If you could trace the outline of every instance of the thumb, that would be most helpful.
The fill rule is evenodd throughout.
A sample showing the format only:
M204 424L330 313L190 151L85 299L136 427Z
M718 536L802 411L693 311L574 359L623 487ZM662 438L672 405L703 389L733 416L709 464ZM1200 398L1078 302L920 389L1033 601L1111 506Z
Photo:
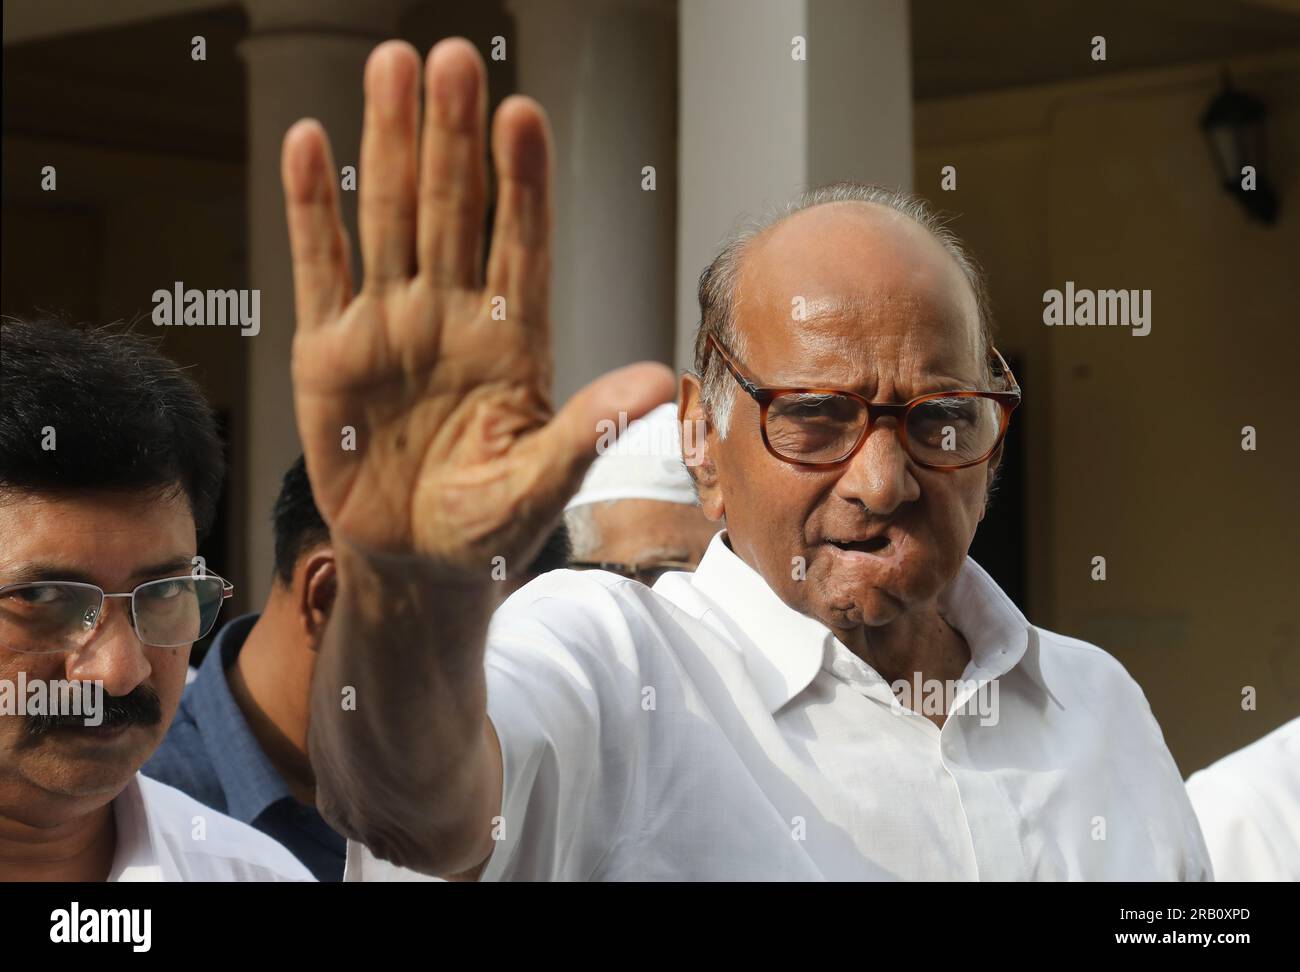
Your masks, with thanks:
M641 417L657 406L675 399L676 379L673 371L665 365L653 362L639 362L612 371L593 381L571 397L545 430L549 439L545 446L557 459L557 467L562 470L563 484L558 484L565 492L565 501L579 488L582 478L596 456L597 445L602 435L602 423L611 422L620 430L633 420Z

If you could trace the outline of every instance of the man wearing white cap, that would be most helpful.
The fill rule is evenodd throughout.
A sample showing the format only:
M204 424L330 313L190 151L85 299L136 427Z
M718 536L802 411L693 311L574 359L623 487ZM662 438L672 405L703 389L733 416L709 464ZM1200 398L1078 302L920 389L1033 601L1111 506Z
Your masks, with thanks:
M573 568L603 569L641 580L650 586L665 570L694 570L719 527L703 514L684 463L676 405L664 404L629 425L616 442L604 449L590 468L579 491L566 506L565 519L573 549Z

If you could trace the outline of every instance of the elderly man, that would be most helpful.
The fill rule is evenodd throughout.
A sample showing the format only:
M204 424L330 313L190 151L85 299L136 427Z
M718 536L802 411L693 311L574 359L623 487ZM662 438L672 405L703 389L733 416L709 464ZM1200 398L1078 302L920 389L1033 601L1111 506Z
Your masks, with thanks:
M629 425L610 448L603 450L588 472L579 491L567 504L564 517L572 547L572 566L581 569L604 569L632 577L650 586L667 570L694 570L718 528L702 511L685 463L676 406L665 403ZM694 460L689 440L686 448L687 462Z
M977 278L959 245L912 202L858 189L822 198L727 248L702 276L697 371L681 378L681 417L708 427L696 478L705 514L727 521L694 574L667 574L653 589L606 572L552 572L519 591L497 612L487 566L497 557L524 564L579 483L604 422L641 414L673 393L667 368L635 364L597 380L552 414L547 319L550 142L542 110L523 97L506 99L493 122L498 214L485 278L480 276L485 86L482 60L463 40L437 45L427 61L424 136L419 138L419 56L404 43L382 44L366 66L360 222L365 285L352 296L330 149L319 125L302 121L287 133L283 164L299 316L293 362L297 413L313 485L338 553L338 594L314 684L311 743L323 812L347 835L353 877L432 875L476 879L1189 879L1209 876L1206 852L1178 773L1140 689L1104 651L1032 626L965 553L982 514L1016 387L991 346ZM945 688L956 687L938 711L895 684ZM358 429L358 450L339 449L341 427ZM342 687L355 687L357 710L339 711ZM506 297L507 321L492 319L493 297Z

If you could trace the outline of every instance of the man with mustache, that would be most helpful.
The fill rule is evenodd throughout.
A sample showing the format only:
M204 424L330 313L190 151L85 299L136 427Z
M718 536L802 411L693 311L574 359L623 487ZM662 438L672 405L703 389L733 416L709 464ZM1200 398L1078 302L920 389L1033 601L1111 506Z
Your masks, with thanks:
M84 714L42 711L27 714L27 727L30 735L37 738L59 730L85 727L100 728L107 732L119 727L134 725L152 726L161 721L161 706L157 694L142 684L123 697L103 696L99 703L99 708L95 718L88 721Z
M705 514L726 523L693 574L668 573L652 588L603 571L553 572L519 591L494 615L491 563L525 564L578 486L606 423L639 416L674 394L672 375L663 365L635 364L599 379L554 411L547 318L550 141L544 113L528 98L507 98L494 117L492 146L499 184L491 252L482 271L486 73L473 46L455 39L435 46L424 69L424 129L420 127L420 59L407 44L381 44L366 65L359 222L365 282L353 295L330 148L318 123L301 121L286 134L283 163L298 312L293 364L297 416L314 491L335 543L339 584L314 683L311 748L322 812L348 835L351 876L569 880L670 879L1196 879L1210 876L1206 851L1176 768L1140 689L1104 651L1031 625L966 553L985 508L1018 386L992 345L981 281L962 245L915 199L849 185L818 194L725 248L702 277L695 370L680 379L680 419L707 424L702 461L692 468ZM343 687L356 691L356 711L338 711ZM357 430L357 450L339 448L343 427Z
M147 342L125 333L71 328L55 323L3 320L0 331L0 685L94 685L103 711L13 711L0 715L0 881L312 880L309 872L273 840L137 772L163 738L182 694L190 646L211 630L231 586L195 558L198 540L211 524L224 467L214 419L195 384Z

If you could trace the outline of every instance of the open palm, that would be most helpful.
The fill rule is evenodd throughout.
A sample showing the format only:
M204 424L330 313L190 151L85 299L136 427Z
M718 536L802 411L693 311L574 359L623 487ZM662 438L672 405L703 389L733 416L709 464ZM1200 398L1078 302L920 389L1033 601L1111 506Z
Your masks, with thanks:
M301 120L285 136L282 167L294 271L297 326L293 349L293 379L297 419L315 497L334 539L377 557L418 557L455 573L486 571L493 556L504 556L512 571L532 558L594 455L598 423L623 411L633 418L673 395L673 376L666 366L648 363L628 366L591 383L555 415L549 393L552 373L548 311L550 260L550 141L544 111L528 98L509 97L494 116L492 144L498 179L496 219L485 278L481 259L486 198L486 79L482 60L468 41L448 40L433 48L426 67L423 133L420 129L420 60L413 47L389 41L374 50L365 71L365 113L359 172L359 227L364 276L361 292L353 294L334 166L326 134L316 121Z

